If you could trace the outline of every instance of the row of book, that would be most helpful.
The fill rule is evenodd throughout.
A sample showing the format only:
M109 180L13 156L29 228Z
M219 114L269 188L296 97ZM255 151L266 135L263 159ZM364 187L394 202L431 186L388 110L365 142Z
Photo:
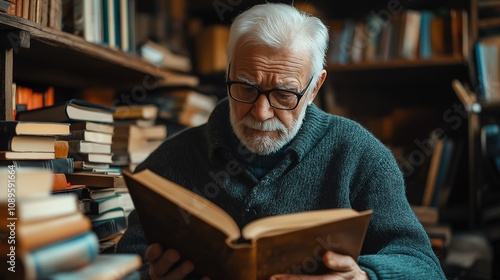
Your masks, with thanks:
M478 98L485 102L500 102L500 35L495 35L487 37L480 38L475 46L475 58L477 72L478 88Z
M135 0L73 0L67 2L63 8L62 18L63 26L63 31L75 34L83 37L86 41L104 45L112 48L119 49L125 52L135 53Z
M16 113L22 111L31 110L54 105L55 96L54 95L54 87L51 86L39 88L28 87L23 85L19 85L16 83L12 83L12 98L13 106L12 119L16 119Z
M6 7L5 12L9 14L24 18L43 26L47 26L59 30L61 29L62 21L62 11L63 3L68 1L52 0L1 0L0 6Z
M42 26L46 26L58 30L62 30L82 37L86 40L93 43L100 44L127 52L134 53L136 45L135 40L135 0L72 0L68 1L52 0L1 0L0 7L7 7L3 10L9 14L24 18L34 22Z
M444 10L440 11L414 10L408 9L400 13L386 14L371 13L363 19L356 19L350 18L343 20L334 20L330 22L331 42L330 51L328 55L328 62L334 64L341 64L377 61L385 61L397 59L426 59L440 57L462 56L463 47L467 39L467 12L459 10Z
M124 277L137 271L141 264L141 259L138 255L126 254L114 254L104 255L100 254L100 246L98 234L92 230L94 222L79 209L78 199L72 195L53 195L52 191L53 179L53 173L49 170L30 168L18 168L12 164L0 168L0 179L8 184L0 184L0 218L2 225L0 229L0 260L7 265L0 273L1 279L105 279L117 277Z

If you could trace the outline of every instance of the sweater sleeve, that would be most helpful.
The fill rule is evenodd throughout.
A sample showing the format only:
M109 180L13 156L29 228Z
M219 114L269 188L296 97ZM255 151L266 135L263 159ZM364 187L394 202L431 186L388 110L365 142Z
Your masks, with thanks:
M149 279L148 272L149 266L144 257L148 244L141 225L137 214L134 209L129 215L128 220L128 225L127 229L117 245L116 252L119 253L131 253L140 255L142 259L143 263L142 267L140 269L141 279Z
M374 171L362 176L367 176L362 179L362 187L358 190L359 196L355 195L354 206L364 207L374 210L361 254L358 260L360 267L367 272L371 279L446 279L438 260L432 249L428 236L412 210L406 198L404 180L395 159L391 156L388 150L386 154L382 149L383 156L378 156L378 160L372 159L369 170Z

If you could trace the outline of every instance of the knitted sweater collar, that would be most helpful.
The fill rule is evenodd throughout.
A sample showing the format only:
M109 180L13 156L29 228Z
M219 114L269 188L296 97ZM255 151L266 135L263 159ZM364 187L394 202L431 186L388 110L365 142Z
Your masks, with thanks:
M316 105L312 104L306 110L306 114L301 128L295 137L284 150L284 154L290 154L295 155L297 161L301 161L304 157L323 137L327 132L327 128L330 124L330 119L328 114L321 110ZM218 154L228 158L235 158L231 155L232 151L231 145L231 137L235 137L230 123L229 110L229 100L226 98L219 102L213 111L208 121L206 128L207 137L208 153L210 161L214 161Z

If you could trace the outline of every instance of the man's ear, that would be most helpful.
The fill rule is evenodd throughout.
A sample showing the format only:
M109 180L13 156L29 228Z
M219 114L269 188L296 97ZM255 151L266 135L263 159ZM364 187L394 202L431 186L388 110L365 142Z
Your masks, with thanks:
M320 89L326 79L327 73L328 72L324 69L323 69L319 78L315 85L315 86L308 101L308 105L310 105L312 104Z

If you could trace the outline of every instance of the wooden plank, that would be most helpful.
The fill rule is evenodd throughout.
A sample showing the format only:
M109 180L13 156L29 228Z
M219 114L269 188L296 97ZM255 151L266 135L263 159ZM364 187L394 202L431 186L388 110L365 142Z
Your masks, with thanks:
M13 96L12 89L13 75L12 71L13 67L13 48L6 49L0 50L0 68L0 118L4 120L12 120L12 114L14 106L12 98Z

